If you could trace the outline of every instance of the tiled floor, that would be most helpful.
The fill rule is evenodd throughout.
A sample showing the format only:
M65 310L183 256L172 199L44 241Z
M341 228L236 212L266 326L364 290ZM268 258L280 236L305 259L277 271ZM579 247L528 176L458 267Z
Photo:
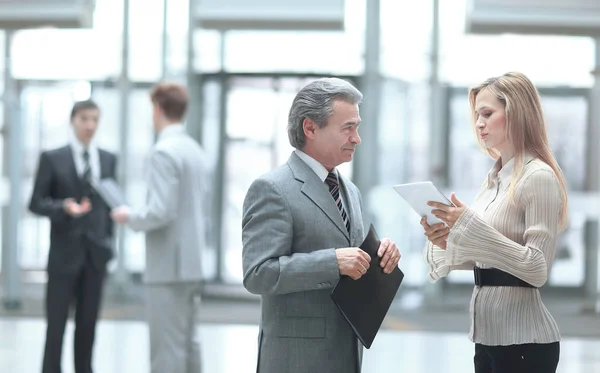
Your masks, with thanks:
M371 349L364 352L363 373L396 372L425 373L432 372L459 373L473 372L472 357L473 347L464 334L450 333L430 333L407 331L381 331ZM148 334L146 325L141 322L103 320L99 325L94 360L95 373L148 373ZM254 373L256 353L257 325L200 325L204 373ZM0 372L31 373L40 372L45 326L41 319L3 318L0 322ZM562 343L559 373L600 373L600 340L566 339ZM73 325L69 323L63 357L63 373L73 373L72 362Z

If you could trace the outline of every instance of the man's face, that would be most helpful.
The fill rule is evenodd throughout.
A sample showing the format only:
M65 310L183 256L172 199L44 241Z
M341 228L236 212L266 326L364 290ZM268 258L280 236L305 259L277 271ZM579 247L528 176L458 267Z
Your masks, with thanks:
M100 114L98 109L83 109L79 110L71 120L76 136L81 142L85 144L89 144L93 137L97 129L99 120L99 116Z
M360 124L360 118L358 105L349 103L342 100L336 100L333 104L333 113L329 118L327 123L322 129L315 126L313 138L313 148L320 161L327 169L331 169L345 162L351 161L357 145L361 142L358 132L358 128Z

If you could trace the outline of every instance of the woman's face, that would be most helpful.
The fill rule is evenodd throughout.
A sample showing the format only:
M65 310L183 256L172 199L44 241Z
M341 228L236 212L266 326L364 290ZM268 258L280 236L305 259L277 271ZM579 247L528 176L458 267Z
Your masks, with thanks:
M477 117L476 124L477 135L482 144L487 148L495 149L502 153L502 150L511 147L508 141L508 137L506 131L506 123L505 106L489 89L484 89L477 94L476 98L475 109Z

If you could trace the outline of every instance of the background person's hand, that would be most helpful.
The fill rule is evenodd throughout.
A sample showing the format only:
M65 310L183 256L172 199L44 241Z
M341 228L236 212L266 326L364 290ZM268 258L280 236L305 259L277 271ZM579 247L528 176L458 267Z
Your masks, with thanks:
M130 208L127 206L120 206L113 209L110 214L111 218L116 222L120 224L124 224L128 221L130 213Z
M91 211L92 207L91 203L88 198L82 198L81 203L77 203L74 198L68 198L64 200L63 205L64 211L69 215L73 217L79 217Z

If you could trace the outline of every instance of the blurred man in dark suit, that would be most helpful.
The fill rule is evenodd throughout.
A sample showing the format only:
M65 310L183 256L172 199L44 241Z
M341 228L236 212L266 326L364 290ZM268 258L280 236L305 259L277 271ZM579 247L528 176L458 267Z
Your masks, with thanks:
M71 302L75 302L75 321L74 356L76 373L92 373L92 351L107 263L113 257L113 223L109 216L110 208L92 188L91 180L116 177L116 156L97 147L92 140L97 129L100 113L98 105L90 100L75 103L71 113L71 124L74 131L69 144L57 149L45 151L41 154L33 192L29 208L33 213L48 217L51 223L51 237L47 269L46 306L47 330L42 373L60 373L63 336Z

